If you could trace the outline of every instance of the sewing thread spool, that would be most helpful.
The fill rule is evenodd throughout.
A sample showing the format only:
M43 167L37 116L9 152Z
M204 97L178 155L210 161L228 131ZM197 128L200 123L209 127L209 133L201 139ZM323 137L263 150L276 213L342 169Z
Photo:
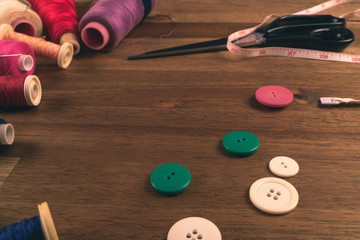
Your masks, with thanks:
M43 27L42 22L39 15L29 7L31 5L27 5L17 0L0 0L0 24L10 24L14 29L17 32L23 33L30 36L40 37L43 31Z
M40 81L38 77L34 75L24 76L0 76L0 106L38 106L40 103L42 95L42 89Z
M0 76L9 75L29 75L33 74L35 67L34 61L35 57L34 52L30 46L26 43L17 41L0 40Z
M81 37L84 43L90 48L94 50L98 50L109 51L118 45L120 41L146 17L154 7L156 0L129 0L125 1L111 0L98 0L81 19L79 24L80 28Z
M0 230L0 240L59 240L56 230L55 225L53 221L49 207L46 201L42 203L38 204L39 216L35 216L29 219L25 219L20 222L9 225Z
M0 118L0 149L2 149L2 148L13 144L15 137L15 132L12 124L6 122L4 119Z
M27 0L31 5L34 10L38 13L42 20L45 28L50 38L53 42L62 44L66 42L70 42L74 48L74 56L80 52L80 46L78 38L79 34L78 29L78 18L74 2L73 0Z
M32 47L35 53L57 61L58 66L64 69L68 67L72 61L73 55L73 45L67 42L61 45L46 41L44 39L28 36L20 33L14 32L12 27L7 24L2 24L0 27L0 40L9 40L26 42L28 44Z

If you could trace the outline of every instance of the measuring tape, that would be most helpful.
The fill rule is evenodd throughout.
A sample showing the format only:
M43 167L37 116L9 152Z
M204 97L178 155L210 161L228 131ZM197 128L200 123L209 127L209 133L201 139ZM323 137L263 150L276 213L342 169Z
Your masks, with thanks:
M247 57L268 56L280 56L298 58L312 59L328 61L349 62L356 63L360 63L360 55L348 54L333 52L323 51L304 49L281 47L272 47L256 48L248 49L242 48L236 45L238 43L248 41L251 36L245 37L254 32L259 28L263 26L269 19L275 17L279 17L278 15L272 14L264 18L264 19L260 24L254 27L238 31L232 34L228 38L227 47L230 52L236 55ZM342 4L351 3L360 3L360 0L331 0L310 8L293 14L294 15L308 15L315 14ZM351 12L346 14L341 15L340 18L344 18L348 19L354 16L358 12L360 12L360 9Z

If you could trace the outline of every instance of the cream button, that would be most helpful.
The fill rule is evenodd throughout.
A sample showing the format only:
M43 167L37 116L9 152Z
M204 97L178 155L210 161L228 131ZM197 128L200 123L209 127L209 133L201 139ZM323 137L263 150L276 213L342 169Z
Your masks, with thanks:
M198 217L189 217L178 221L171 227L168 233L167 240L221 240L222 238L220 231L216 225L210 221L204 218Z
M265 212L272 214L284 214L294 210L298 203L299 197L298 193L296 189L293 185L286 181L282 179L273 177L268 177L257 180L253 183L250 188L249 194L251 202L259 209Z
M273 158L269 163L269 168L272 173L280 177L291 177L296 175L299 171L299 166L297 162L293 159L285 156L280 156Z

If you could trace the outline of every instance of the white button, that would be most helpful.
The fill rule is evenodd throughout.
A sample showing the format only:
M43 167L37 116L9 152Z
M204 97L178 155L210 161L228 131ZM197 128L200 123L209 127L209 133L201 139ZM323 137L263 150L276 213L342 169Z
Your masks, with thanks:
M250 199L255 206L261 210L268 213L275 214L284 214L294 210L298 203L299 197L298 193L294 186L288 182L282 179L273 177L266 177L256 181L251 185L249 193Z
M299 169L299 166L297 162L291 158L284 156L280 156L273 158L269 163L269 168L273 174L274 174L280 177L290 177L294 176L298 173Z
M168 233L167 240L222 240L221 234L219 230L215 224L208 220L204 218L198 217L190 217L177 221L171 228Z

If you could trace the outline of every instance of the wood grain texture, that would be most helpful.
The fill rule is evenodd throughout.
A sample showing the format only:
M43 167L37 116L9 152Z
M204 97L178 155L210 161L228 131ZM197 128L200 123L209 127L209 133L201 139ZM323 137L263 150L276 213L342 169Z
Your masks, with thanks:
M13 157L0 157L0 190L1 188L1 187L9 176L13 170L20 159L21 158Z
M359 126L360 110L359 106L321 107L318 99L323 96L360 97L359 65L355 64L272 57L245 59L235 57L226 51L137 61L126 61L126 55L226 36L234 30L256 25L265 16L274 12L284 15L310 7L323 1L256 0L252 1L188 0L165 1L159 0L152 14L115 49L108 53L99 53L84 49L67 70L61 70L53 63L41 57L37 58L36 72L43 86L43 98L39 107L28 109L10 109L1 116L14 125L16 133L15 143L0 157L22 156L20 161L0 191L0 227L37 214L36 204L47 201L51 209L60 239L92 240L139 239L165 240L168 231L175 222L185 217L198 216L211 220L218 226L225 240L256 239L360 239L360 130ZM266 166L272 158L280 155L292 157L301 165L299 174L287 180L297 188L300 198L299 204L293 212L280 216L264 214L253 206L248 197L249 186L259 178L273 176ZM152 189L149 178L154 168L167 163L176 163L186 166L192 174L192 182L186 191L175 197L164 197ZM234 130L250 131L260 138L260 148L254 155L244 158L235 157L225 152L221 146L222 137ZM257 103L253 96L257 88L271 84L287 87L295 93L295 100L290 106L279 110L270 109ZM326 12L335 15L358 8L360 4L352 4ZM85 13L91 1L77 0L78 12ZM345 52L360 53L359 40L357 39ZM349 22L348 26L358 36L360 28L358 22ZM160 35L173 29L176 24L176 31L168 38L159 39ZM137 42L142 37L151 37Z

